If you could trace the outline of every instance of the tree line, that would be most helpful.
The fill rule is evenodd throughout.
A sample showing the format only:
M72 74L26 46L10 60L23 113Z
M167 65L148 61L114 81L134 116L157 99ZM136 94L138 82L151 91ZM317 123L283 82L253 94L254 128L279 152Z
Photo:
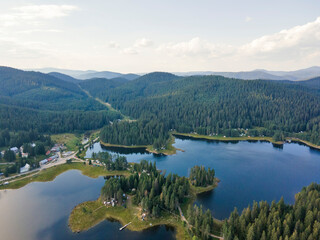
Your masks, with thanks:
M189 176L190 181L192 185L197 186L205 187L214 183L215 179L215 173L214 169L210 169L210 168L207 169L203 166L195 166L191 168Z
M273 201L270 206L267 202L263 201L259 203L254 202L252 207L249 207L243 210L240 215L236 209L232 212L229 218L225 223L223 229L224 235L226 240L237 240L235 239L252 240L257 239L264 240L268 239L291 240L311 240L320 239L320 185L313 183L307 187L304 187L301 192L296 195L294 205L288 205L284 203L283 198L277 203Z
M151 119L149 120L142 120L130 122L128 121L117 121L104 127L100 133L100 139L104 142L113 144L130 146L133 145L154 145L155 148L158 149L162 147L165 147L169 136L168 130L164 124L155 119Z
M151 121L155 120L164 127L164 131L174 130L184 133L196 132L204 135L216 134L230 136L239 136L243 129L256 130L258 126L257 134L277 138L281 136L296 136L320 145L319 129L320 123L320 94L306 87L286 83L257 80L249 81L225 78L220 76L195 76L182 78L162 73L153 73L129 82L117 87L106 90L106 101L125 114L142 121ZM155 133L148 133L154 136L153 143L157 137ZM146 132L139 132L142 137Z
M112 155L107 152L100 152L98 153L93 153L91 158L99 160L100 162L105 164L107 170L114 171L118 171L125 170L129 167L126 157L117 155Z

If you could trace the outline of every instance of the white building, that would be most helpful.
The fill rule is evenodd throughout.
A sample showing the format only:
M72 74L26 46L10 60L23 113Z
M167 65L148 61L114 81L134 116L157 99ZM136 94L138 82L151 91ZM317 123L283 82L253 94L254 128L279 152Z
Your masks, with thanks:
M17 154L19 151L20 150L16 147L12 147L11 149L10 147L10 150Z
M29 171L30 169L30 165L28 164L27 163L24 167L20 168L20 173L24 173Z

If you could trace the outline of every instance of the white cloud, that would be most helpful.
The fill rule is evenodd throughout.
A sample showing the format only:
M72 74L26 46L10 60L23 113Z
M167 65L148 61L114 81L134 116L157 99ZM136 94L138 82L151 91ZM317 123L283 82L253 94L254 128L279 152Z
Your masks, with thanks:
M218 44L210 43L209 41L200 39L199 37L196 37L188 41L177 43L170 43L161 45L157 50L160 52L166 52L170 54L171 55L180 56L184 56L184 57L188 56L193 57L197 56L208 57L219 57L232 54L234 51L234 47L228 45L222 44Z
M122 54L135 55L139 53L139 51L135 48L131 47L127 47L129 48L126 48L120 51Z
M249 22L252 21L252 18L248 16L245 18L245 22Z
M18 31L15 33L24 34L30 34L39 32L54 33L60 33L64 31L57 29L27 29L29 30L24 30Z
M273 54L280 54L283 56L291 57L293 55L299 55L303 56L307 54L311 54L315 51L320 49L320 16L313 22L311 22L304 25L296 26L292 28L283 30L277 33L271 35L267 35L256 39L247 44L240 47L239 51L243 54L255 56L269 56Z
M111 48L119 48L120 46L117 42L113 41L111 41L108 43L108 47Z
M120 53L125 54L131 55L135 55L139 54L142 50L142 48L148 48L152 46L154 44L152 40L145 38L140 38L142 39L137 39L133 45L133 46L125 48L120 51ZM113 44L116 44L117 48L119 48L119 45L115 43Z
M167 54L178 57L198 57L204 59L220 58L221 59L230 57L245 60L249 58L263 59L275 62L279 61L296 59L297 61L301 58L306 58L310 59L319 57L320 45L320 16L314 21L300 26L296 26L292 28L283 30L277 33L260 37L246 44L240 46L221 44L216 44L200 38L196 37L188 41L163 44L158 47L158 52Z
M41 20L45 20L63 17L68 15L72 12L78 9L78 7L71 5L30 5L24 6L14 8L8 13L0 15L0 25L7 27L19 25L24 25L28 24L39 25L41 22Z
M36 59L40 57L53 57L53 56L58 53L49 45L43 42L37 41L21 41L18 39L10 37L1 37L0 40L0 52L2 57L6 57L5 56L16 59Z
M151 47L153 45L153 41L149 39L145 38L143 38L136 40L136 41L134 45L134 47Z

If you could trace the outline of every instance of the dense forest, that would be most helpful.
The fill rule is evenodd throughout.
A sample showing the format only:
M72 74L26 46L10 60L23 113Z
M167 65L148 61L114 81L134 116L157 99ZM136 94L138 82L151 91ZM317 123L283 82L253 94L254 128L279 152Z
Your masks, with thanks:
M216 229L214 222L214 219L210 210L206 210L205 213L202 206L200 206L200 207L196 205L193 206L189 204L186 217L191 227L192 234L199 238L194 238L197 239L202 239L206 240L208 239L212 239L209 234L213 232L214 229ZM215 234L219 235L219 232Z
M106 97L107 90L115 88L127 82L128 82L128 80L123 78L106 79L104 78L93 78L79 83L80 87L81 87L89 92L92 96L97 97L101 99L105 99Z
M209 169L206 170L204 166L195 166L191 168L189 176L190 181L192 185L197 186L205 187L214 183L215 177L215 173L214 169L207 168Z
M28 144L32 142L39 142L44 143L44 145L48 146L52 145L52 142L50 136L46 136L42 134L38 134L40 132L31 130L27 131L9 132L8 128L3 130L0 130L0 147L18 147L18 148L24 145L24 144Z
M169 73L150 73L131 81L122 78L110 79L94 79L82 81L71 80L56 74L44 74L37 72L30 72L4 67L0 67L0 129L7 129L11 131L28 130L37 130L42 133L53 133L83 131L100 128L107 125L101 136L108 143L127 145L152 145L157 149L164 148L169 137L168 131L173 130L184 133L194 132L207 135L238 136L242 134L253 136L269 136L275 139L282 139L289 136L303 139L319 145L320 141L320 94L317 89L318 83L318 78L298 84L283 82L259 80L247 81L227 78L220 76L201 76L179 77ZM106 107L87 95L85 91L89 92L93 97L97 97L108 102L122 113L138 121L121 124L114 121L122 118L121 114L107 109ZM114 122L113 126L108 124ZM118 132L121 137L116 136Z
M133 202L137 205L140 205L144 210L144 211L152 216L156 217L160 216L162 210L167 210L174 211L179 203L182 203L185 196L189 194L190 187L188 179L184 177L180 177L174 174L169 174L165 176L158 171L155 163L153 164L143 159L140 164L134 164L139 165L134 168L140 170L140 172L136 171L128 177L112 178L107 180L102 190L102 198L109 201L113 198L120 204L122 204L122 197L123 193L127 193L134 194Z
M169 137L169 134L166 126L162 123L155 119L148 120L142 120L130 122L128 121L117 121L112 124L107 126L102 129L100 134L100 138L103 142L129 146L132 145L153 145L157 149L159 149L166 146L166 142Z
M314 90L300 85L281 82L258 80L249 81L225 78L220 76L194 76L182 78L168 73L151 73L117 87L105 91L106 101L126 115L138 120L146 120L155 119L165 127L165 131L172 129L184 133L195 132L206 135L215 134L230 136L238 136L246 129L253 130L257 135L270 136L278 135L298 137L320 145L320 94Z
M294 205L286 205L282 198L278 203L272 202L271 206L266 202L263 201L259 203L254 202L252 207L245 208L240 216L236 209L230 216L229 219L225 222L224 229L224 236L226 240L237 240L235 239L252 240L257 239L264 240L268 239L297 240L313 240L320 239L320 185L312 183L310 186L303 188L301 192L296 195Z
M64 81L51 75L34 72L23 71L11 68L4 67L0 67L0 87L2 91L0 93L0 129L4 129L8 128L11 131L17 131L22 130L27 131L32 130L36 130L42 133L53 133L83 131L100 128L113 120L121 118L120 114L110 111L103 105L91 98L75 83Z

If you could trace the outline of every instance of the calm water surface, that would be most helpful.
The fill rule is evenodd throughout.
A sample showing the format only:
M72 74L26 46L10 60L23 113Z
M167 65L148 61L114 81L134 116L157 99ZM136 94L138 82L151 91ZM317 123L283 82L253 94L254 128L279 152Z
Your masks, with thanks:
M174 239L174 230L163 226L151 229L141 232L132 232L128 230L118 231L121 226L119 222L104 221L88 231L80 233L72 233L68 227L68 218L73 208L80 203L90 200L94 200L98 198L104 182L103 176L97 179L93 179L82 175L80 171L72 170L59 175L53 182L39 183L32 183L18 190L4 190L0 191L0 239L11 240L38 240L65 240L70 239L85 240L92 239L96 240L117 239Z
M169 156L160 156L146 153L143 149L122 152L122 150L117 148L107 149L101 147L99 143L95 144L93 148L87 151L87 157L91 156L92 152L107 151L124 155L132 162L138 162L142 159L157 161L157 168L182 175L187 176L192 166L201 165L214 168L217 176L221 181L215 190L201 195L197 198L197 203L203 205L213 211L214 216L223 220L236 206L240 211L254 201L267 200L267 201L278 200L283 196L287 203L293 203L295 194L300 191L302 187L314 182L320 183L320 152L298 144L286 144L281 148L274 147L271 143L261 142L244 142L234 143L214 142L184 139L176 139L175 147L186 150L175 155ZM67 225L69 215L73 207L82 202L98 198L105 179L101 178L94 179L84 176L79 171L74 170L64 173L51 182L41 183L32 183L18 190L12 190L0 191L0 229L1 239L15 240L20 239L116 239L174 239L174 230L163 226L142 232L119 231L120 224L116 222L104 221L88 231L77 234L72 234Z

